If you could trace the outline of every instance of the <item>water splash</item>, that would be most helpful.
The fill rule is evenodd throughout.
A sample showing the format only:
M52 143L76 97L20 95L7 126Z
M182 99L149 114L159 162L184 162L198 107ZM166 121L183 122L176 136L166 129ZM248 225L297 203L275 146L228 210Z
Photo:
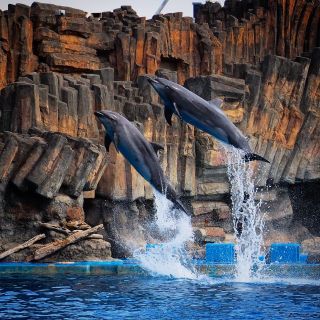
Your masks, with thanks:
M138 260L143 268L154 274L179 278L198 279L199 277L195 269L191 263L191 259L186 248L187 243L193 242L193 232L191 222L191 217L187 216L184 212L172 208L172 204L165 196L154 190L156 210L156 215L154 224L150 225L150 229L157 231L157 240L160 244L148 250L140 249L134 252L134 258Z
M263 242L263 218L260 212L260 204L255 201L255 191L253 175L253 166L243 160L243 152L234 148L225 148L224 150L227 156L227 172L231 187L232 210L233 214L234 228L237 242L236 247L237 260L236 267L236 276L235 281L244 282L254 281L261 278L259 274L265 263L259 260L261 254L261 246ZM182 278L202 280L207 277L199 274L192 264L186 245L193 242L193 234L191 218L181 211L172 208L172 203L165 196L154 190L156 210L156 215L154 224L149 226L150 230L157 233L156 242L161 244L150 249L146 252L144 248L135 251L133 256L140 262L141 266L152 274Z
M258 258L262 255L261 248L263 241L263 229L264 225L262 215L260 211L260 203L256 203L255 198L255 191L253 175L253 168L251 163L246 163L243 158L243 152L234 148L229 149L225 149L227 156L227 172L231 187L231 195L234 230L237 242L236 247L237 262L236 263L236 281L251 281L252 279L259 278L259 274L264 264L265 263Z

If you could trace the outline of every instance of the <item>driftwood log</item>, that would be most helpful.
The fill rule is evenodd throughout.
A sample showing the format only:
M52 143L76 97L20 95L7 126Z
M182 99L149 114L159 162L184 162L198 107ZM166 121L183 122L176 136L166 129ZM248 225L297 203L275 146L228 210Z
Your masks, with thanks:
M39 226L40 227L63 234L68 236L69 235L71 234L71 231L65 228L62 228L56 225L47 223L40 223Z
M12 254L17 252L21 250L29 247L35 243L36 242L40 240L45 238L45 234L40 234L36 236L25 242L24 243L17 246L4 252L0 254L0 260L1 260L8 256L12 255Z
M83 231L78 231L76 232L64 239L55 241L46 245L45 245L34 252L33 256L29 257L26 261L36 261L42 259L47 256L52 254L64 248L69 245L74 243L82 239L86 238L90 235L97 232L98 231L103 229L103 224L94 227Z

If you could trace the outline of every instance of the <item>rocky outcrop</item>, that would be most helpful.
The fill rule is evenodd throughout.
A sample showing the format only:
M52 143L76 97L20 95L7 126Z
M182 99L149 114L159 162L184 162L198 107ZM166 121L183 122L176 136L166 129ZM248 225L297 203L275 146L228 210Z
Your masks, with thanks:
M7 249L17 243L25 241L42 231L45 223L57 227L49 229L45 241L60 239L62 237L60 227L64 227L62 234L67 235L75 230L83 228L85 217L83 206L83 199L88 196L92 197L106 166L106 153L105 148L82 138L74 138L58 133L41 131L31 128L28 133L16 133L5 131L0 137L0 215L0 245L1 249ZM110 245L103 240L97 239L93 245L107 248L103 257L110 257ZM17 260L25 260L29 252L25 251L7 258ZM95 254L89 250L85 251L80 244L82 257L86 254L91 257ZM62 250L57 257L62 257L66 254ZM96 259L101 259L96 249Z
M99 74L87 74L76 79L67 75L64 76L53 72L33 73L27 74L23 77L19 77L18 81L11 84L4 88L1 92L0 104L2 112L0 127L1 132L7 130L13 132L26 133L31 126L43 130L58 131L76 137L90 138L96 141L99 137L99 131L93 112L111 106L113 101L113 92L108 90L109 86L113 86L113 69L100 69L101 79Z
M5 190L9 182L21 191L32 191L48 199L52 199L59 193L61 188L65 194L76 198L80 196L83 191L94 191L106 166L106 155L104 147L92 144L90 141L82 139L76 139L51 132L39 132L35 130L29 130L30 134L18 134L11 132L4 132L1 136L2 143L1 154L1 189Z

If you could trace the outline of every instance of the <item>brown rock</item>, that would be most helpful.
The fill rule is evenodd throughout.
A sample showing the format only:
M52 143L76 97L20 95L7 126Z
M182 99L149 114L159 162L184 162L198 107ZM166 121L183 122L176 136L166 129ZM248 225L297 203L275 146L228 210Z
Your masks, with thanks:
M7 134L6 141L1 152L0 163L0 184L6 186L7 182L8 183L12 166L12 163L18 151L18 143L14 136L14 135Z
M320 237L314 237L303 241L302 244L302 249L304 253L308 254L308 261L314 263L319 263L320 259Z
M78 35L84 38L88 38L91 33L90 23L86 21L87 20L83 17L79 18L75 17L61 16L57 18L58 29L58 33L63 34L63 33L68 34L73 34Z
M71 221L84 222L84 217L85 219L83 208L81 207L69 207L67 208L66 217L67 221Z
M22 83L24 82L19 82L15 84L15 93L14 91L15 98L14 107L13 105L11 120L11 131L16 132L25 133L32 127L42 128L42 124L41 117L39 101L39 90L37 86L32 84Z
M17 187L23 190L25 187L26 189L25 183L25 179L30 172L33 168L35 166L47 147L47 144L44 142L40 142L41 141L34 143L34 144L31 149L26 160L16 172L14 178L12 179L12 183Z
M97 57L89 55L81 54L59 53L52 53L47 56L47 62L49 66L50 66L52 70L56 70L58 71L62 69L66 70L67 69L71 71L80 72L91 70L96 70L100 69L101 65L100 61Z
M64 177L65 191L68 194L75 197L79 196L84 188L88 180L89 176L91 172L97 165L100 161L98 160L99 154L95 148L90 145L90 143L84 141L78 140L72 144L75 153L74 159L70 164L68 171Z
M59 190L62 184L67 170L73 158L74 154L73 150L68 146L64 146L61 151L56 161L54 168L48 169L52 172L48 172L46 179L37 187L36 192L41 195L47 198L53 198L54 196ZM28 181L32 181L29 178L28 176Z
M269 53L294 58L302 53L305 49L309 50L314 47L315 40L319 32L318 28L312 28L319 20L319 6L318 2L305 4L303 0L295 1L291 0L289 1L271 2L267 4L262 4L254 2L251 3L243 2L236 6L231 5L232 2L226 3L224 8L217 8L214 3L207 3L199 7L197 11L196 22L201 23L207 22L226 49L224 58L228 65L223 66L226 72L231 63L245 59L248 63L257 63L263 60L263 57Z
M75 44L71 43L65 43L55 40L43 40L40 45L39 49L42 55L45 56L49 54L57 53L76 54L83 55L81 54L87 55L91 55L95 56L97 51L84 45Z
M89 238L68 246L62 250L44 260L49 262L52 261L54 262L59 261L101 261L112 260L111 255L111 247L110 243L104 240L100 239L91 239Z
M209 227L205 228L206 233L206 237L211 238L224 238L225 236L224 230L222 228L214 227Z
M219 242L224 241L225 237L225 233L223 229L218 227L204 227L200 229L198 229L195 231L195 235L196 241L200 243L213 242Z

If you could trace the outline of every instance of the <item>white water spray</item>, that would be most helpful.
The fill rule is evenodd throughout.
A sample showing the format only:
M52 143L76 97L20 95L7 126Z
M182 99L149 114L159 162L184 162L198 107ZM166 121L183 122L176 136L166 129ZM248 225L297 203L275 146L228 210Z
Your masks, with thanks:
M244 161L243 156L243 152L234 148L224 148L227 158L227 172L231 187L231 194L234 229L237 241L236 246L237 261L236 266L236 281L246 282L260 278L260 272L265 262L258 260L262 253L261 248L263 241L263 218L260 211L260 204L255 201L255 191L252 165ZM191 218L181 211L174 209L171 202L163 195L154 190L156 210L156 215L154 224L150 226L151 230L156 230L158 235L155 239L158 245L145 251L145 247L135 251L133 255L140 263L143 268L154 274L174 277L177 278L200 279L207 278L198 275L194 267L191 263L189 255L186 249L186 244L193 241L193 232L191 222Z
M242 152L237 149L234 148L230 149L226 149L228 163L227 170L228 177L231 185L231 193L233 220L235 233L237 242L236 247L237 260L236 267L236 281L249 281L255 278L259 277L259 273L264 263L258 259L261 254L261 248L263 240L263 226L264 228L263 218L260 211L260 204L255 202L255 191L252 165L244 161Z
M198 278L197 274L194 268L191 264L190 258L186 248L187 243L193 241L193 232L191 222L191 217L187 216L184 212L172 208L172 204L165 196L154 190L156 210L155 222L151 229L157 229L159 243L161 243L145 252L144 249L137 250L134 254L134 258L138 260L143 268L154 274L174 277L177 278L183 278L194 279Z

